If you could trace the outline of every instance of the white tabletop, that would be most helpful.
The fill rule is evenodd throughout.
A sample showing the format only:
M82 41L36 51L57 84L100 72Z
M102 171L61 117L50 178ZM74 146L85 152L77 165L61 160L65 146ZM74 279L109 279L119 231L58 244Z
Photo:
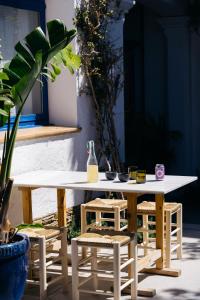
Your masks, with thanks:
M146 183L142 184L136 184L135 181L121 182L117 180L111 181L106 180L104 173L99 173L99 181L96 183L87 183L87 177L86 172L64 171L42 170L25 173L14 177L14 186L19 187L32 187L37 188L41 187L48 188L58 188L63 189L84 190L103 191L122 192L126 192L141 193L156 194L160 193L165 194L175 190L197 180L197 177L193 176L176 176L166 175L163 181L155 181L155 175L147 175L147 179Z

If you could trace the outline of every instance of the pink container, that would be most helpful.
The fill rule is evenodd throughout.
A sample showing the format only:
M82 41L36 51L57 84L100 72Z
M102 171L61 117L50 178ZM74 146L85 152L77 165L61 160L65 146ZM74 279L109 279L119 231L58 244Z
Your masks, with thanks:
M163 164L156 164L155 169L155 176L156 180L163 180L165 175L165 168Z

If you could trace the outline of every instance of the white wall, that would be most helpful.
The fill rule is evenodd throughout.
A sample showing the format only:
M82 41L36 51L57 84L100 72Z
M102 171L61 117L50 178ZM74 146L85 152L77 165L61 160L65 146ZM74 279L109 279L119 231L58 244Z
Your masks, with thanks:
M87 154L86 147L87 140L94 138L94 127L91 125L94 123L92 119L94 115L90 103L89 97L78 96L77 87L77 79L75 75L71 76L67 70L53 84L49 83L49 108L50 122L56 125L67 126L76 126L82 128L81 132L73 134L67 134L59 137L38 139L21 142L17 142L14 152L12 170L13 175L39 169L54 170L77 170L84 171L86 167ZM34 218L46 215L47 214L56 211L56 194L55 190L40 189L33 191L33 216ZM73 0L46 0L46 13L47 21L54 18L59 18L65 21L68 28L72 29L72 19L74 12ZM14 188L9 211L9 216L13 224L19 224L22 220L22 211L20 193ZM74 193L71 191L67 191L67 205L70 206L77 204L83 201L83 193L79 192ZM2 152L2 144L1 149Z
M16 143L13 159L13 163L12 174L19 174L30 171L39 169L54 170L77 170L84 171L86 167L87 154L86 147L87 140L94 138L95 134L94 119L95 115L91 105L90 98L85 96L78 96L78 77L70 75L68 71L64 71L58 78L55 83L49 83L48 87L49 103L49 115L51 124L66 126L75 126L83 128L80 133L70 134L52 138L46 138ZM69 29L73 28L72 19L74 15L74 0L46 0L46 17L47 21L55 18L59 18L63 20ZM47 214L56 211L56 194L54 190L48 189L39 189L33 191L33 216L34 218L46 215ZM11 221L14 225L22 222L22 211L20 193L14 188L9 213ZM118 133L121 140L121 155L124 156L124 121L123 94L119 98L116 113L119 126ZM83 201L83 192L77 192L67 191L67 203L68 207ZM117 25L119 43L121 47L123 42L122 36L123 21Z
M74 100L76 96L76 83L75 76L71 76L68 70L65 70L58 78L55 83L49 83L48 91L49 101L49 119L50 123L60 125L72 126L76 126L78 121L77 116L77 102ZM46 22L53 19L58 18L62 20L66 25L68 29L73 29L74 5L74 0L46 0ZM66 87L64 91L63 92L63 87Z

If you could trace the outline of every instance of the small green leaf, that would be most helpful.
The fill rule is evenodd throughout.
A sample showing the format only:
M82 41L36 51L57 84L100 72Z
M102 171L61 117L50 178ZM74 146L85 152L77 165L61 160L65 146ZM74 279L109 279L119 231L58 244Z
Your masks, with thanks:
M53 72L50 72L52 82L54 82L56 78L56 74L52 71Z
M66 48L61 51L61 54L63 63L69 70L72 74L74 73L74 69L75 69L79 68L81 64L81 60L80 56L74 53L71 45L68 45Z
M58 75L61 73L61 69L55 64L51 63L51 65L55 74Z
M3 101L5 104L6 105L14 106L14 104L9 97L4 96L0 96L0 101Z
M0 108L0 115L2 115L6 117L8 117L8 112Z
M19 230L20 230L28 228L44 228L44 226L43 225L39 223L34 223L36 224L21 224L15 227Z
M51 73L51 71L48 72L50 73L44 72L40 74L45 77L51 79L49 80L54 81L54 78L52 78Z
M10 100L6 100L4 103L4 105L10 108L14 107L16 105Z
M9 80L9 79L8 75L4 72L0 72L0 80Z

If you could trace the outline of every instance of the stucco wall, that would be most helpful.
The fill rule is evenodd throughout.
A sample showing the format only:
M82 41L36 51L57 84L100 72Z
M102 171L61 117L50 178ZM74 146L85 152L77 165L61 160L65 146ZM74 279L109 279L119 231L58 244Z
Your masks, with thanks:
M78 95L77 75L71 76L68 71L64 71L59 77L57 81L53 84L49 83L48 89L49 93L49 115L51 124L66 126L76 126L82 128L81 132L73 134L69 134L53 138L47 138L34 140L30 140L25 142L17 142L14 152L12 170L13 175L39 169L54 170L85 170L87 157L86 144L87 140L94 138L94 127L92 123L93 114L89 98L84 96L80 97ZM33 192L33 217L35 218L56 211L56 194L55 190L48 189L38 189ZM48 0L46 3L46 21L55 18L60 18L65 22L68 28L72 28L72 19L74 12L74 6L73 1L57 0ZM10 205L9 214L12 223L15 224L22 222L22 211L20 193L14 188L12 195L12 200ZM83 194L79 192L74 193L68 190L67 195L67 205L70 206L80 203L83 199Z
M77 74L72 77L66 69L58 78L55 83L48 83L49 113L50 124L65 126L75 126L83 128L80 133L70 134L52 138L48 138L33 140L25 142L17 142L14 153L13 160L12 174L19 174L30 171L39 169L52 170L76 170L85 171L87 158L86 143L89 139L93 139L95 135L94 119L95 115L92 108L89 96L78 96L78 90L81 79ZM46 0L46 21L56 18L62 19L70 30L73 26L74 6L75 0ZM56 191L49 189L39 189L33 191L33 218L40 217L52 212L56 211ZM124 158L124 117L123 92L119 97L116 109L116 113L118 136L121 142L120 147L121 157ZM12 199L9 211L10 220L14 224L22 223L22 210L20 192L14 189L12 195ZM67 207L83 202L83 192L77 192L67 191ZM123 41L122 37L123 31L123 20L115 24L117 28L114 33L119 47L123 45ZM74 48L76 48L76 41L74 41Z

